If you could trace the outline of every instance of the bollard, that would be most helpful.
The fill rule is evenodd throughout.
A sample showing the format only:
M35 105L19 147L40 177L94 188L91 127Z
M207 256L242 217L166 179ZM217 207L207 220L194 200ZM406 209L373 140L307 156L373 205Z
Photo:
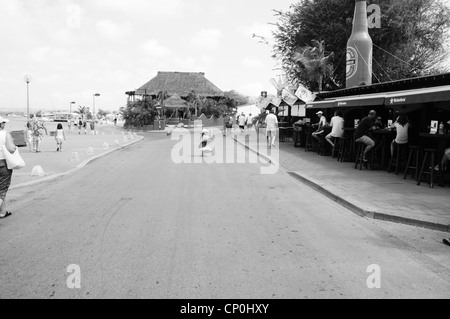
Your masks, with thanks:
M73 152L69 161L72 162L78 162L80 161L80 157L78 153L79 152Z
M32 177L41 177L45 176L45 174L43 168L40 166L36 166L34 167L33 168L31 174Z
M109 148L109 144L108 143L104 143L103 145L103 149L108 150Z
M94 153L94 148L90 147L89 147L86 152L86 155L93 155Z

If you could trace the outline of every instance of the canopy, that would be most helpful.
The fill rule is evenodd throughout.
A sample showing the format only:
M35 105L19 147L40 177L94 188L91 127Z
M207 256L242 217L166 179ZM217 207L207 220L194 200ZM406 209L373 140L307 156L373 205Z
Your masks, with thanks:
M446 85L448 86L443 86L421 89L405 91L394 92L386 94L384 102L386 106L391 106L411 104L427 103L436 102L443 102L450 101L450 85Z

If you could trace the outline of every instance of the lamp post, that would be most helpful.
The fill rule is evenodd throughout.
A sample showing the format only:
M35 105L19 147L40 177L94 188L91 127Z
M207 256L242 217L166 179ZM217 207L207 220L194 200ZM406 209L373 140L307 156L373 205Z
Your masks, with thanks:
M71 119L72 115L72 105L76 104L76 102L70 102L70 110L69 119Z
M95 129L96 113L95 104L95 99L96 97L100 97L101 95L98 93L97 93L93 95L93 115L94 119L92 120L94 120L93 125L94 131Z
M32 77L30 75L26 75L24 78L24 79L27 84L27 121L28 123L30 119L30 115L29 98L29 85L32 80Z

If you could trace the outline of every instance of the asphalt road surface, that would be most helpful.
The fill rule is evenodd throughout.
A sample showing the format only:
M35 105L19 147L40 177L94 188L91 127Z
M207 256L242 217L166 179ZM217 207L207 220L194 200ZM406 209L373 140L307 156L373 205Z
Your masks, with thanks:
M170 157L174 143L164 136L148 134L144 141L91 163L75 175L29 189L10 192L14 216L0 222L0 298L420 298L450 298L450 249L440 243L447 234L405 226L370 220L359 217L293 179L281 170L275 175L261 175L259 164L174 164ZM80 271L81 289L68 289L69 265L77 265ZM372 274L370 282L381 285L369 290L367 280ZM360 190L369 196L371 190Z

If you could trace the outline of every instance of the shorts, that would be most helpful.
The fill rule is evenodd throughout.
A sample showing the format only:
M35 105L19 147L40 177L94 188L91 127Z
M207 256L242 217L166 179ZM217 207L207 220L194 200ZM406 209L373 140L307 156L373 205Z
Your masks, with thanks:
M375 141L373 141L370 137L366 136L362 136L362 137L356 140L356 142L359 142L369 146L375 146Z
M63 139L57 138L56 139L57 144L61 144L65 141Z

